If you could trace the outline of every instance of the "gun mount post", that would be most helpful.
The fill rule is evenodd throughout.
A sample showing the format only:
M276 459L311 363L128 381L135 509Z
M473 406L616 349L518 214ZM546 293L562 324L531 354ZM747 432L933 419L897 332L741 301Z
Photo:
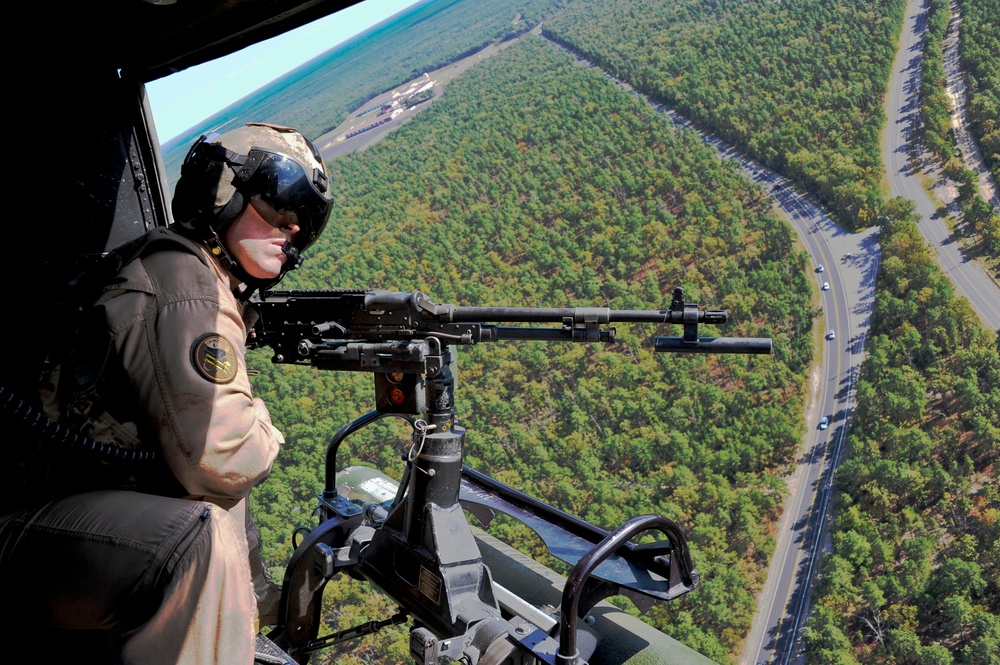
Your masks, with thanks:
M485 566L459 500L464 452L465 429L457 422L454 409L455 351L450 345L439 345L439 354L425 380L427 420L415 420L410 449L406 455L406 493L393 505L381 526L372 536L358 567L364 577L396 599L427 628L414 630L411 639L411 652L418 661L431 663L444 656L457 660L465 654L474 663L477 657L467 655L484 652L499 636L507 635L512 627L502 618L489 571Z
M681 528L658 515L634 519L610 534L463 466L465 430L455 417L456 346L507 340L524 340L614 343L616 322L683 325L682 338L656 337L655 351L746 353L771 353L770 339L700 338L698 324L719 325L728 319L724 310L704 310L685 300L679 287L668 310L613 310L605 308L480 308L435 304L420 292L360 291L305 291L267 292L251 304L259 314L247 346L271 346L274 362L308 365L324 370L369 372L376 377L376 409L344 426L331 438L327 451L326 487L320 497L321 525L297 548L286 573L278 644L291 644L293 656L321 648L328 638L317 639L319 598L324 584L341 570L372 583L415 618L410 645L411 654L420 665L431 665L445 658L468 663L499 662L517 650L538 662L579 662L577 615L609 595L626 594L644 612L654 600L672 600L699 585ZM535 627L518 614L505 619L488 569L463 511L468 510L486 524L495 510L507 513L534 529L554 554L575 567L565 589L561 623L549 628ZM390 414L408 421L413 429L402 478L393 499L377 505L362 499L363 511L336 490L337 451L346 436ZM637 546L627 540L650 528L664 532L666 541ZM485 322L552 323L559 326L500 326Z

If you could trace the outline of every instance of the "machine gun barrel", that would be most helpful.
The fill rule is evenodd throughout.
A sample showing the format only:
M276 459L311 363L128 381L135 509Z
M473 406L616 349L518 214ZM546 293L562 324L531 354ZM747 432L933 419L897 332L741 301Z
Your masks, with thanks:
M590 322L602 324L620 322L640 323L681 324L687 322L684 311L676 311L667 309L655 310L616 310L598 307L558 308L477 307L461 307L452 308L449 318L451 322L515 322L532 323L572 321L581 323ZM727 313L723 310L698 310L696 320L700 323L717 325L727 322Z

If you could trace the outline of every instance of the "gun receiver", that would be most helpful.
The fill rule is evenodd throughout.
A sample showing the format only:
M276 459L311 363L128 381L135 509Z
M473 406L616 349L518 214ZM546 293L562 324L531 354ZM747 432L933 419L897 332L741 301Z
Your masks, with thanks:
M285 574L278 627L268 637L301 663L338 639L338 634L317 638L323 587L341 571L370 582L415 617L417 626L411 632L411 656L422 665L430 665L444 659L468 663L509 662L578 664L589 656L578 648L578 623L603 597L626 594L643 612L656 600L671 600L696 588L700 579L691 562L683 529L657 514L636 517L608 533L463 465L465 432L454 412L458 346L505 340L527 340L614 343L614 323L682 324L682 337L655 337L654 348L658 352L771 353L771 339L713 338L698 336L698 325L726 323L726 311L702 309L685 301L678 287L669 308L658 310L615 310L594 307L565 308L460 307L435 303L422 293L368 290L270 291L249 303L257 314L248 343L252 347L271 346L274 362L310 365L324 370L369 372L375 375L376 408L339 429L327 445L325 486L319 497L319 522L297 546ZM465 516L465 510L487 525L497 512L505 512L536 531L553 554L574 567L566 581L559 621L530 621L531 611L517 612L503 606ZM407 421L413 429L402 478L391 499L360 500L339 493L336 454L346 436L389 415ZM629 540L654 531L661 535L656 542L637 545ZM341 631L355 637L359 630Z

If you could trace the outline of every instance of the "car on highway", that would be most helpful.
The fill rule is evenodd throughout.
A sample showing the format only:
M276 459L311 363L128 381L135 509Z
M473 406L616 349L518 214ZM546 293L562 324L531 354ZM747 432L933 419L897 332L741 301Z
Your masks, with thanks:
M816 269L816 272L819 273L823 273L825 270L824 266L821 264L819 264Z
M828 428L829 424L829 419L827 416L823 416L819 423L819 428L820 430L824 430Z
M830 340L834 340L836 337L835 331L831 329L826 335L826 339Z
M822 285L822 290L824 291L828 291L830 288L829 282L824 281Z

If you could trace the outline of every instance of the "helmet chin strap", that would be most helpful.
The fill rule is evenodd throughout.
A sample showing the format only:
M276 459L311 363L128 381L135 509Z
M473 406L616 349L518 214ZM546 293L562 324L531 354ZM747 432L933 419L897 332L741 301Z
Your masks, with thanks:
M238 296L240 300L248 300L258 288L257 280L247 273L231 255L222 242L217 232L211 228L211 234L203 240L210 253L221 262L222 267L234 275L237 279L248 287L239 292Z
M286 256L286 260L284 264L288 268L283 268L281 275L278 277L291 270L298 269L302 264L304 259L299 252L290 241L286 241L282 247L282 251Z
M210 234L202 240L208 248L211 254L219 260L223 267L236 275L241 281L245 281L243 277L249 277L239 264L231 256L222 242L218 234L215 230L210 228Z

